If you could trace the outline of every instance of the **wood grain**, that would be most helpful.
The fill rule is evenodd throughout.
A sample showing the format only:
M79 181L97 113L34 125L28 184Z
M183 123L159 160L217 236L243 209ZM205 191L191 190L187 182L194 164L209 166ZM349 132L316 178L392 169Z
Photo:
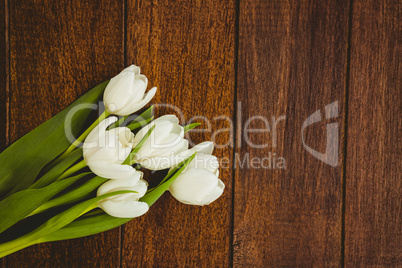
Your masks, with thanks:
M401 1L384 0L380 1L365 1L355 0L353 5L350 76L349 109L347 144L346 179L345 238L345 267L402 267L402 209L401 198L402 194L401 159L402 142L401 137L402 127L401 123L402 111L400 42L401 34Z
M0 4L0 152L5 148L7 144L8 132L8 115L7 111L8 105L7 78L8 70L7 53L6 26L7 28L6 21L7 17L6 16L6 7L5 1Z
M231 1L143 1L129 0L127 7L127 63L140 65L143 73L149 78L150 86L156 86L160 89L153 103L171 104L180 108L186 121L197 115L205 116L211 122L211 131L191 135L192 141L196 143L214 138L217 144L224 144L230 142L232 138L228 132L211 137L214 130L230 127L228 120L214 120L214 116L226 116L233 119L234 109L234 71L235 3ZM122 253L122 267L228 267L230 262L231 216L232 146L214 150L217 156L226 159L226 167L220 166L221 178L226 186L223 196L211 205L203 207L189 206L180 203L167 193L155 204L145 216L133 220L125 226ZM159 113L173 113L174 109L159 107ZM201 128L209 127L204 120L198 120L204 124Z
M302 147L302 123L319 108L323 119L306 130L306 144L318 152L326 152L326 123L339 123L339 148L341 153L343 141L344 104L346 71L349 3L345 1L262 1L240 0L238 83L238 101L242 111L238 118L237 140L241 139L236 151L238 157L234 189L234 267L335 267L341 265L342 187L342 170L340 158L337 167L330 166L312 156ZM245 133L247 121L252 116L261 116L268 120L270 130L258 133ZM324 107L335 101L339 102L339 117L331 120L325 120ZM280 161L279 156L286 160L286 169L281 169L273 164L269 167L275 158ZM267 128L261 119L255 119L250 124L250 128ZM287 119L277 122L275 132L272 116L277 120L282 115ZM242 161L248 156L251 163L249 168ZM263 160L263 166L256 164L259 158ZM266 148L259 148L254 145L260 145Z
M14 141L54 115L89 89L119 72L123 66L123 1L104 1L100 3L92 1L56 1L44 0L28 1L10 0L10 82L10 139ZM55 243L44 244L23 250L8 257L8 267L74 267L97 266L112 267L119 262L119 229L89 238Z
M8 19L6 12L6 1L0 3L0 153L6 148L8 140L8 102L7 77L8 73L7 48L7 26L6 22ZM0 268L6 267L6 259L4 258L0 260Z
M0 267L321 267L402 267L401 198L402 194L401 161L401 108L400 25L401 5L398 0L282 1L245 0L233 1L193 0L189 1L145 0L94 1L6 0L0 6L0 150L55 114L93 86L115 75L126 65L139 64L151 85L159 88L153 103L176 105L181 112L160 104L156 114L173 113L184 116L183 123L198 115L205 116L196 120L210 130L189 133L192 144L211 139L223 147L216 149L215 154L222 159L220 173L226 187L223 197L209 206L197 207L182 204L166 193L145 216L133 220L122 228L86 238L34 246L0 260ZM302 126L304 121L318 109L323 121L312 125L305 131L307 145L320 153L326 150L326 126L330 123L338 123L339 145L338 165L334 168L317 159L305 150L302 141ZM340 116L327 120L325 114L325 106L338 100ZM269 131L245 132L246 127L256 129L267 128L261 117L268 119ZM278 169L279 156L286 160L286 169ZM342 231L342 205L344 201L344 227ZM148 181L161 175L150 173ZM233 132L222 130L233 126Z

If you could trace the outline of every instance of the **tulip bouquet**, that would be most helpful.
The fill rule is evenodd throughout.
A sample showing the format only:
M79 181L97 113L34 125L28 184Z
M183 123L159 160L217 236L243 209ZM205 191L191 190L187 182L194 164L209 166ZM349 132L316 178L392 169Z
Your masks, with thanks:
M180 126L178 118L174 115L164 115L154 120L152 106L137 117L132 115L146 106L156 93L156 87L146 92L148 81L137 66L132 65L110 80L95 87L64 110L14 143L0 154L0 258L34 244L76 238L91 235L112 229L146 213L164 192L168 191L180 202L192 205L207 205L214 201L223 193L224 185L218 177L219 160L212 154L213 142L203 142L191 148L183 134L199 124ZM144 169L153 171L166 170L164 178L154 187L150 187L143 174ZM85 129L92 107L103 97L105 110L94 123Z

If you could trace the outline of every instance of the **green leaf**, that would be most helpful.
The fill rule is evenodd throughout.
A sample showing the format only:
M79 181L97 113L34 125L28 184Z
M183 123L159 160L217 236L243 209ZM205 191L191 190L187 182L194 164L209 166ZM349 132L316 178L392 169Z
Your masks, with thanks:
M151 106L138 117L137 117L135 121L140 121L150 119L154 117L153 114L154 116L154 107L153 105Z
M41 238L41 242L47 242L71 239L92 235L113 229L130 221L133 218L115 218L103 212L98 213L88 216L84 216L79 218L62 228L52 233ZM168 181L155 188L152 192L146 194L140 201L146 202L151 207L155 202L169 187L174 180L184 171L187 166L195 157L196 153L195 153L190 157L182 162L169 172L165 179L169 179Z
M47 210L53 208L63 205L70 204L76 202L81 201L89 197L87 196L98 188L109 179L102 178L97 176L86 181L82 184L71 190L63 194L44 203L34 211L30 215L38 214Z
M142 127L149 123L149 122L153 120L154 116L154 106L152 106L150 107L140 115L132 122L128 125L127 126L130 130L134 130L138 128Z
M5 243L0 245L0 258L19 250L34 244L43 242L41 238L56 231L72 222L77 218L89 211L97 207L97 202L105 198L121 194L132 193L136 191L123 190L125 191L118 191L110 193L97 197L91 199L78 204L67 210L53 217L37 228L33 231L14 240Z
M75 107L79 108L72 119L71 128L74 135L76 135L81 131L91 111L88 107L88 104L95 103L100 99L105 88L108 82L105 82L97 86L81 97L68 107L44 123L15 142L0 154L0 199L17 191L28 188L34 181L36 177L42 168L65 150L71 144L66 136L65 121L67 114Z
M118 121L117 121L108 127L107 130L109 130L120 126L129 116L121 116Z
M187 132L196 127L202 124L200 123L192 123L194 124L190 124L183 127L185 133L186 132Z
M44 187L55 181L56 181L57 178L73 164L80 159L83 155L82 147L70 153L64 160L59 162L31 186L27 189L36 189Z
M117 218L110 216L103 212L97 212L91 215L80 217L63 227L49 234L44 236L35 242L36 243L55 241L77 238L91 235L103 232L117 227L131 220L131 218ZM167 182L163 183L157 187L151 192L146 194L140 201L146 202L151 207L155 202L169 187L174 180L184 171L187 166L195 157L196 153L194 153L191 157L183 161L168 173L164 180L168 180ZM151 129L148 133L152 133Z
M162 196L164 192L168 190L170 186L177 177L184 171L187 166L194 158L197 153L196 151L191 157L183 161L170 172L168 174L163 181L167 180L166 181L155 188L151 191L149 192L140 199L140 201L145 202L150 206L151 206ZM174 173L173 177L171 175Z
M41 242L57 241L77 238L92 235L113 229L130 221L133 218L119 218L113 217L107 214L103 212L94 215L88 216L84 216L79 218L62 228L52 233L41 238Z
M141 127L145 125L153 119L153 115L154 111L153 106L152 106L142 113L142 114L135 118L135 120L126 126L132 130ZM125 122L127 118L132 117L130 116L122 116L119 120L110 126L109 125L108 129L112 129L118 127L124 122Z
M8 197L0 202L0 233L4 231L28 215L38 207L45 202L67 187L71 185L86 175L91 173L82 173L82 174L66 179L62 181L55 182L46 187L38 189L29 189L20 191Z
M136 122L134 122L128 125L127 127L132 131L139 128L143 127L153 120L153 117L150 118L145 120L144 120Z

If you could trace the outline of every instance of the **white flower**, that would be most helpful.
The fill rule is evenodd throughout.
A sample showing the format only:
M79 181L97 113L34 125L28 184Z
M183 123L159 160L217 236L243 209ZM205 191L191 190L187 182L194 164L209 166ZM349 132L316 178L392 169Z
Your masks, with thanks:
M98 206L102 209L108 214L114 217L123 218L132 218L141 216L147 212L149 208L148 203L137 201L146 194L148 185L146 181L142 179L142 173L138 172L136 175L131 178L127 179L119 180L110 180L108 181L98 188L97 195L98 196L118 191L125 190L130 190L138 192L135 193L122 194L106 198L98 202Z
M124 116L134 113L144 107L154 96L156 92L156 87L154 87L145 94L148 83L147 79L144 75L140 74L140 67L132 65L123 70L123 71L111 79L105 90L103 99L105 104L105 108L109 113L117 115Z
M125 179L130 178L138 173L132 166L126 165L121 165L132 151L132 145L134 137L133 133L127 127L119 127L106 131L107 127L111 124L117 121L117 117L109 117L101 122L97 127L92 130L85 140L83 147L83 155L86 163L93 173L101 177L111 179Z
M155 127L152 133L134 157L134 160L142 166L151 170L158 170L167 169L177 164L191 156L194 152L199 151L207 153L211 153L213 148L213 142L204 142L197 145L190 149L188 149L188 141L184 139L184 128L178 124L179 122L178 118L174 115L165 115L152 122L140 130L135 136L133 143L133 147L135 147L147 133L151 127L155 125Z
M199 206L207 205L211 203L221 196L225 187L224 183L218 178L219 174L219 164L216 157L208 154L198 153L186 168L173 182L170 187L169 190L174 197L179 201L185 204L194 205L201 205Z

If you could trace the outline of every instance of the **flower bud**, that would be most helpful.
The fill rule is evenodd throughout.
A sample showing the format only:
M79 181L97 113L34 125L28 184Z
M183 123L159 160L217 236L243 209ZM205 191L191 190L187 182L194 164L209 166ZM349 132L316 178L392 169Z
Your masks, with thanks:
M224 183L218 178L219 174L219 164L216 157L208 154L198 153L186 168L173 182L170 186L169 190L174 197L179 201L185 204L194 205L201 205L199 206L207 205L211 203L221 196L225 187Z
M97 127L92 130L85 140L83 147L83 155L86 163L93 173L101 177L111 179L125 179L133 177L137 171L131 166L122 164L131 152L134 136L130 129L123 127L116 128L106 131L107 127L111 124L117 121L117 117L109 117L101 122Z
M212 152L213 147L213 143L209 142L205 142L193 147L192 149L188 149L189 145L187 140L184 137L184 131L183 127L179 125L179 119L174 115L165 115L152 122L140 130L135 136L133 143L134 148L139 143L153 125L155 127L152 133L134 157L135 161L144 167L151 170L158 170L167 169L190 157L194 152L203 150Z
M97 195L98 196L118 191L125 190L130 190L138 192L135 193L122 194L106 198L98 202L98 206L108 214L114 217L123 218L132 218L141 216L147 212L149 208L148 203L137 201L146 194L148 185L146 181L142 179L142 172L137 172L140 173L140 177L134 175L132 178L120 180L110 180L105 183L98 188Z
M132 65L123 70L123 71L111 79L105 90L103 99L105 104L105 108L109 113L117 115L124 116L134 113L144 107L154 96L156 92L156 87L152 88L145 94L148 83L148 79L144 75L140 74L140 67Z

